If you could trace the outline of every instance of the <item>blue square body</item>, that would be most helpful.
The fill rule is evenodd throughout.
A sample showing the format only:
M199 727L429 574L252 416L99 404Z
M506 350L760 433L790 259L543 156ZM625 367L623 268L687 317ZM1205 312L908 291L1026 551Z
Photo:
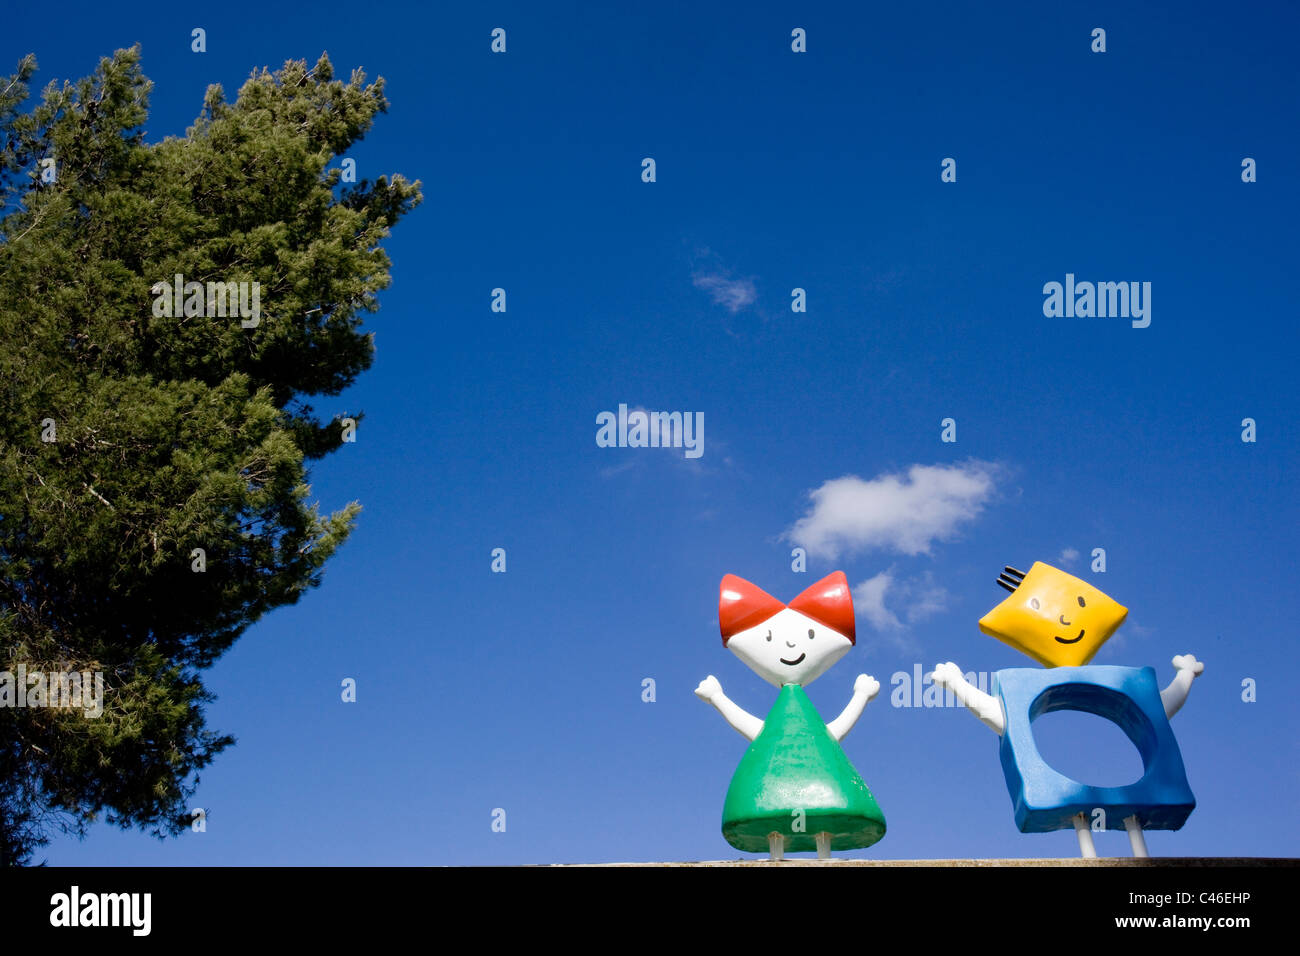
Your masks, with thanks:
M1000 758L1020 832L1042 832L1073 828L1073 817L1082 811L1092 826L1094 809L1104 809L1106 829L1124 830L1124 819L1135 814L1143 829L1180 829L1195 806L1178 745L1164 711L1154 669L1093 665L1077 667L1004 669L994 673L994 693L1003 703L1006 725L1001 739ZM1140 781L1121 787L1096 787L1080 783L1054 770L1039 754L1031 724L1039 715L1060 710L1077 710L1116 722L1138 749L1145 769Z

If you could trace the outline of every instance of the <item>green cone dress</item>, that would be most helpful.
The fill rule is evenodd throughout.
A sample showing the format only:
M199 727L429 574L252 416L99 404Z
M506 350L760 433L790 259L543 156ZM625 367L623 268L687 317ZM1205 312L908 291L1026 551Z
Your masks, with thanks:
M820 832L832 833L831 848L838 850L870 847L885 835L885 818L873 797L799 684L784 684L759 736L750 744L733 777L724 803L722 832L731 847L748 852L768 852L768 834L775 831L784 835L787 852L815 851L815 835Z

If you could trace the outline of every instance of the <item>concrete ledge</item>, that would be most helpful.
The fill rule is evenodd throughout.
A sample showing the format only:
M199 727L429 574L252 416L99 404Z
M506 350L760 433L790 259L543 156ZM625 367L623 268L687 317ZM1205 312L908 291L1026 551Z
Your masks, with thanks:
M899 860L833 859L822 861L812 858L787 858L777 863L765 860L580 864L549 864L553 866L655 867L773 867L941 867L945 868L1028 867L1068 867L1087 868L1110 867L1184 867L1188 868L1221 867L1300 866L1300 858L1191 858L1187 857L1151 858L1118 857L1089 859L1077 858L1056 859L1042 858Z

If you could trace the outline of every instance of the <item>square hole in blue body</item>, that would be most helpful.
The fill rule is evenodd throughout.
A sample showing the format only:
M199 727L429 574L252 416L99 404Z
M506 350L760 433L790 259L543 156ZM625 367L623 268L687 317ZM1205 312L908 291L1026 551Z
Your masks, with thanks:
M1105 828L1123 830L1126 817L1136 815L1143 829L1179 829L1195 807L1178 744L1164 712L1154 669L1103 665L1074 667L1005 669L994 673L994 692L1003 704L1006 722L1000 748L1001 764L1013 804L1016 823L1021 832L1043 832L1073 828L1073 817L1081 811L1092 826L1096 809L1105 810ZM1135 745L1142 758L1144 773L1137 782L1121 787L1100 787L1083 784L1056 771L1041 757L1032 731L1034 718L1058 710L1077 710L1115 722Z

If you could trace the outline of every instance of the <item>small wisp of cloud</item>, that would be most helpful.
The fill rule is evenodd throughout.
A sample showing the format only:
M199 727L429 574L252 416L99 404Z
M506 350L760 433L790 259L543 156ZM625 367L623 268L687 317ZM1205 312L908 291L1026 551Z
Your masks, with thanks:
M686 459L699 459L703 454L704 412L652 411L638 406L630 409L626 403L619 403L616 413L612 411L601 411L596 417L597 430L596 443L598 447L639 448L682 448Z
M732 279L719 272L697 272L693 277L694 286L708 293L713 302L724 307L733 315L753 304L757 299L757 291L752 278Z
M854 605L858 614L865 618L874 630L900 649L909 650L917 649L914 641L907 633L912 626L945 610L948 603L948 591L936 582L929 570L920 575L900 579L892 567L856 585L853 590Z

